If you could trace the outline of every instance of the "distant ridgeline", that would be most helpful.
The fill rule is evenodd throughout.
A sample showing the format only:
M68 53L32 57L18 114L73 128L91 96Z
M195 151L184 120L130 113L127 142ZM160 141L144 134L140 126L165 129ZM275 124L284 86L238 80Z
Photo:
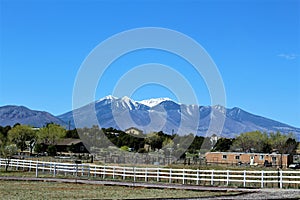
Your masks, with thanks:
M48 112L32 110L22 106L6 106L0 107L0 125L5 126L9 125L12 126L17 123L30 125L34 127L42 127L49 123L53 123L61 125L67 129L71 129L75 128L74 118L73 113L76 118L80 119L80 123L76 124L76 128L91 127L98 124L101 128L107 128L112 127L119 130L125 130L131 127L135 127L146 133L163 131L164 133L171 134L175 133L182 134L192 133L201 136L209 136L215 134L222 137L231 138L245 132L258 131L270 133L278 131L285 134L293 133L299 141L300 137L300 128L293 127L273 120L249 113L239 108L228 109L222 106L209 106L187 105L178 103L170 99L166 98L153 99L140 101L135 101L127 97L119 98L107 96L91 104L82 107L78 109L74 113L71 111L58 116L54 116ZM216 132L213 125L209 128L213 118L215 122L226 120L220 134ZM90 119L91 114L87 112L87 106L95 106L96 116L98 121L94 121ZM198 112L191 112L196 110Z

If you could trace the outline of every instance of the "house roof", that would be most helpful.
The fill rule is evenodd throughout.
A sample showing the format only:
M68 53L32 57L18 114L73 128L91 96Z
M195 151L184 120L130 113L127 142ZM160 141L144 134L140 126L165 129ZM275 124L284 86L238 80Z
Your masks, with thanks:
M126 128L125 132L133 129L138 131L141 132L143 131L139 129L134 127L131 127L127 129Z
M57 143L57 145L64 145L69 146L73 144L74 144L74 145L79 143L82 142L80 139L67 138L65 139L59 140Z

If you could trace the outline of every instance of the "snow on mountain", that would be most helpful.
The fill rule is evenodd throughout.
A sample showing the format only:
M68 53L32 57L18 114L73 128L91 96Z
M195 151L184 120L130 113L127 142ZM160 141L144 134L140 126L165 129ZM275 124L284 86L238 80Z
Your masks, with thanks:
M124 130L130 127L135 127L140 129L147 133L155 131L162 131L166 133L184 133L182 134L194 133L205 136L221 132L221 136L226 137L234 137L239 134L245 132L258 130L268 132L274 132L279 131L283 133L294 133L299 140L300 138L300 128L296 128L264 117L252 114L236 107L229 109L219 105L213 106L186 105L177 103L168 98L162 98L139 101L135 101L127 97L117 98L110 95L99 100L77 109L66 113L56 117L46 112L34 111L22 106L6 106L0 107L0 126L13 125L16 123L27 124L38 127L43 126L48 123L52 122L64 125L70 123L73 128L75 127L74 116L77 118L77 128L88 127L95 125L106 128L112 127L118 129ZM224 123L222 127L222 120Z
M98 102L100 102L104 100L114 100L118 99L118 98L111 95L107 95L109 96L104 97L97 101Z
M173 101L169 98L153 98L151 99L139 101L139 103L143 104L149 107L153 107L165 101Z
M168 98L161 98L138 101L134 101L128 97L118 98L109 96L101 99L95 102L95 109L99 125L106 128L111 127L124 130L130 127L135 127L144 131L145 133L155 131L162 131L166 133L193 133L197 132L198 135L211 135L221 131L221 135L225 137L234 137L243 132L260 130L258 131L274 132L279 131L285 133L294 132L300 139L300 129L269 119L249 113L239 108L228 109L220 105L210 106L188 105L177 103ZM85 126L91 126L96 123L89 121L90 114L85 111L84 107L77 110L75 114ZM74 124L72 112L69 112L57 117L66 122L70 121ZM224 120L224 126L221 125Z

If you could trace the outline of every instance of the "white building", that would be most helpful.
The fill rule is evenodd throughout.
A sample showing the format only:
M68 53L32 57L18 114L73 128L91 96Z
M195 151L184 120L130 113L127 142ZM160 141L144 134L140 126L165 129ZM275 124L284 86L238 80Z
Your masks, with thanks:
M139 135L143 134L143 131L138 129L134 127L131 127L127 129L126 128L125 133L133 135Z

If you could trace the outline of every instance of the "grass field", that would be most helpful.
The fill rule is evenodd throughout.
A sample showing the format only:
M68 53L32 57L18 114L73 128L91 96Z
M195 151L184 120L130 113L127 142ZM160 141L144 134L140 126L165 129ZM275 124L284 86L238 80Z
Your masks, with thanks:
M100 185L76 184L68 183L46 182L13 181L0 181L0 189L1 199L134 199L163 198L198 197L218 196L223 195L237 194L237 192L221 192L199 191L180 190L168 189L153 189L137 187L108 186Z

